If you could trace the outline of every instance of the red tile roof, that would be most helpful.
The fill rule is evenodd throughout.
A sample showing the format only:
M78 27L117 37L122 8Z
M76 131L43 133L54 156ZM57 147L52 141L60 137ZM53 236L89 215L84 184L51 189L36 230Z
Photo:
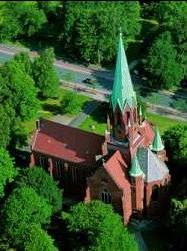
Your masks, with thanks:
M118 187L118 188L123 190L128 187L130 187L130 184L128 180L128 174L127 165L119 150L118 149L104 165L104 167L107 172L112 179Z
M38 152L51 156L66 160L71 162L78 163L85 165L90 165L95 164L95 155L102 154L102 144L104 141L104 137L96 134L83 131L79 129L57 123L52 121L41 119L39 123L40 125L40 130L37 130L32 139L32 150Z

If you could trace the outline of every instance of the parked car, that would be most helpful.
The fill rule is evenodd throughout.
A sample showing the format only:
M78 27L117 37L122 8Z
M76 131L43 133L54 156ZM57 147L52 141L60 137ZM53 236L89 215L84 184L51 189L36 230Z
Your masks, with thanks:
M83 83L89 84L93 84L97 82L95 79L87 78L84 80L83 79Z

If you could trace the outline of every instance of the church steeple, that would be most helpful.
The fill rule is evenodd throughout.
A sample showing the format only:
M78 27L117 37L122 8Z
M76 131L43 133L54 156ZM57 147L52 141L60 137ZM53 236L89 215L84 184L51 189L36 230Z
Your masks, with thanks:
M157 152L162 151L164 148L164 146L162 142L161 137L159 132L158 127L156 127L155 134L153 142L151 146L151 150Z
M133 89L132 83L130 75L126 56L122 39L122 33L120 32L118 48L117 57L116 67L115 71L114 82L113 87L111 100L113 109L114 111L118 103L121 112L122 110L122 113L126 105L127 105L131 108L136 105L137 101L136 100L136 95Z

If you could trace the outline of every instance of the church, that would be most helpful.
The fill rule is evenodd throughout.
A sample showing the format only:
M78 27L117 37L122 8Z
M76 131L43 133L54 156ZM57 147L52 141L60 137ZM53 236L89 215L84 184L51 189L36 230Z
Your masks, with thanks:
M31 161L30 166L40 166L46 170L56 180L58 180L64 189L64 193L69 196L75 196L86 203L92 200L100 200L106 203L112 204L114 210L123 216L124 224L127 224L133 215L140 217L143 215L152 217L160 215L164 210L169 193L170 176L168 168L166 164L167 158L163 143L157 127L156 128L144 118L141 107L137 102L137 97L133 87L127 61L122 39L122 35L120 33L112 94L110 98L110 104L107 121L107 127L103 136L92 133L44 119L37 120L37 128L32 138L31 147Z

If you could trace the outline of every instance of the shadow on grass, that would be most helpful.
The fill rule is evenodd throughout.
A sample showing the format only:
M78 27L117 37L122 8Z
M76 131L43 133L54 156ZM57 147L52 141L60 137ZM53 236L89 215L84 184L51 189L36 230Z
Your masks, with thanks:
M95 122L96 121L98 123L106 123L107 119L107 114L109 110L109 104L105 102L100 102L100 104L99 105L91 115L91 116Z
M42 103L42 108L46 111L48 111L52 113L54 115L58 115L56 114L62 113L62 110L60 106L56 104L48 104L44 103L43 105Z

